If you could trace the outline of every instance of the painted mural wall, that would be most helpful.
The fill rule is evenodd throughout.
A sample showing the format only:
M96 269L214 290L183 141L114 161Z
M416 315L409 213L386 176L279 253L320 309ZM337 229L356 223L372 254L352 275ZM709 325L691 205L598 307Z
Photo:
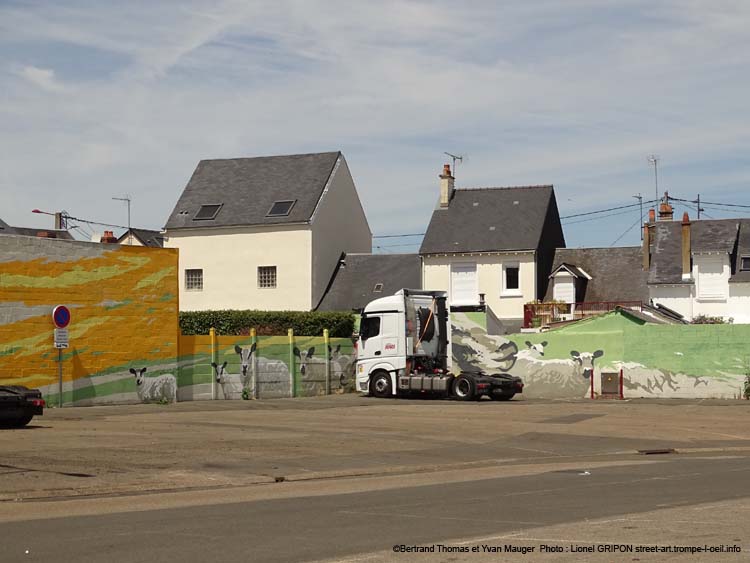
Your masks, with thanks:
M645 324L615 312L542 333L527 333L499 336L487 334L484 313L451 313L453 370L481 369L489 373L498 371L520 376L525 382L523 397L569 398L590 396L592 380L596 397L611 390L612 377L619 379L619 370L623 369L623 393L625 398L649 397L670 398L738 398L742 396L746 376L750 371L750 325L665 325Z
M49 404L58 403L58 352L53 346L53 323L50 315L55 305L65 305L72 311L69 329L70 347L62 351L63 381L63 400L65 404L86 405L177 400L176 364L178 345L177 251L173 250L4 235L0 239L0 384L19 384L40 389Z
M291 336L199 336L180 336L180 355L178 373L178 400L265 399L323 395L327 393L353 392L354 388L354 352L352 340L344 338L331 338L327 341L322 337Z

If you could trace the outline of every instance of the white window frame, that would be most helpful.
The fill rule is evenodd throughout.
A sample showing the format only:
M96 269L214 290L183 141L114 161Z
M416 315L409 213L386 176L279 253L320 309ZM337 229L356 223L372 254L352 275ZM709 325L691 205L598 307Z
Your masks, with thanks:
M278 287L277 266L273 265L268 266L258 266L257 271L257 287L260 289L274 289ZM271 278L272 280L272 286L271 283Z
M184 282L186 291L203 291L204 285L203 268L190 268L184 270ZM193 276L191 280L191 275Z
M521 273L520 262L516 261L510 261L506 262L503 262L501 268L501 291L500 293L501 297L519 297L523 295L521 285ZM518 288L507 288L507 268L516 268L518 271Z

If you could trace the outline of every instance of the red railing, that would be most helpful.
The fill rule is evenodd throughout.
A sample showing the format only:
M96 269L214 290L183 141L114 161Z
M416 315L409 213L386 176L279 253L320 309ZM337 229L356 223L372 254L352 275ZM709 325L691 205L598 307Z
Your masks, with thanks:
M642 310L642 301L607 301L602 302L560 303L551 302L545 303L529 303L524 305L524 328L547 326L553 323L573 320L577 320L611 311L618 307L638 311Z

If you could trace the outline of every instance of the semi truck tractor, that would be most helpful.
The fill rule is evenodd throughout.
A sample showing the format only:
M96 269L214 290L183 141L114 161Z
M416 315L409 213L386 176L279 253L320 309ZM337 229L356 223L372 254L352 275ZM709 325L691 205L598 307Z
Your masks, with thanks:
M381 398L419 394L433 394L465 401L481 399L485 395L495 400L509 400L523 391L523 382L519 377L506 374L487 374L480 371L471 372L465 371L455 374L451 372L449 311L446 292L436 291L402 289L394 295L373 300L364 309L360 322L356 369L356 385L359 392Z

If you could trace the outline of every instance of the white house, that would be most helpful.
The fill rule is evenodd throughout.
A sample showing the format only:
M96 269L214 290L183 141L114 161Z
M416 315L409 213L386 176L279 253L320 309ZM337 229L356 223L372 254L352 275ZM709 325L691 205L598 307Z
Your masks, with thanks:
M662 203L659 211L660 221L655 221L653 217L644 227L643 258L643 267L648 273L649 295L654 304L665 306L679 313L689 321L699 316L721 317L725 320L731 319L736 323L750 323L750 219L690 220L686 212L681 221L672 221L672 207L667 203Z
M180 310L228 309L311 310L317 306L343 252L371 253L371 233L345 158L340 152L200 161L166 223L164 247L179 248Z
M519 328L523 322L524 304L542 298L546 292L555 249L566 246L552 185L495 188L455 189L450 167L445 165L440 181L440 199L432 217L419 252L422 258L422 288L447 291L452 310L475 307L480 304L480 294L484 295L484 302L507 327Z

